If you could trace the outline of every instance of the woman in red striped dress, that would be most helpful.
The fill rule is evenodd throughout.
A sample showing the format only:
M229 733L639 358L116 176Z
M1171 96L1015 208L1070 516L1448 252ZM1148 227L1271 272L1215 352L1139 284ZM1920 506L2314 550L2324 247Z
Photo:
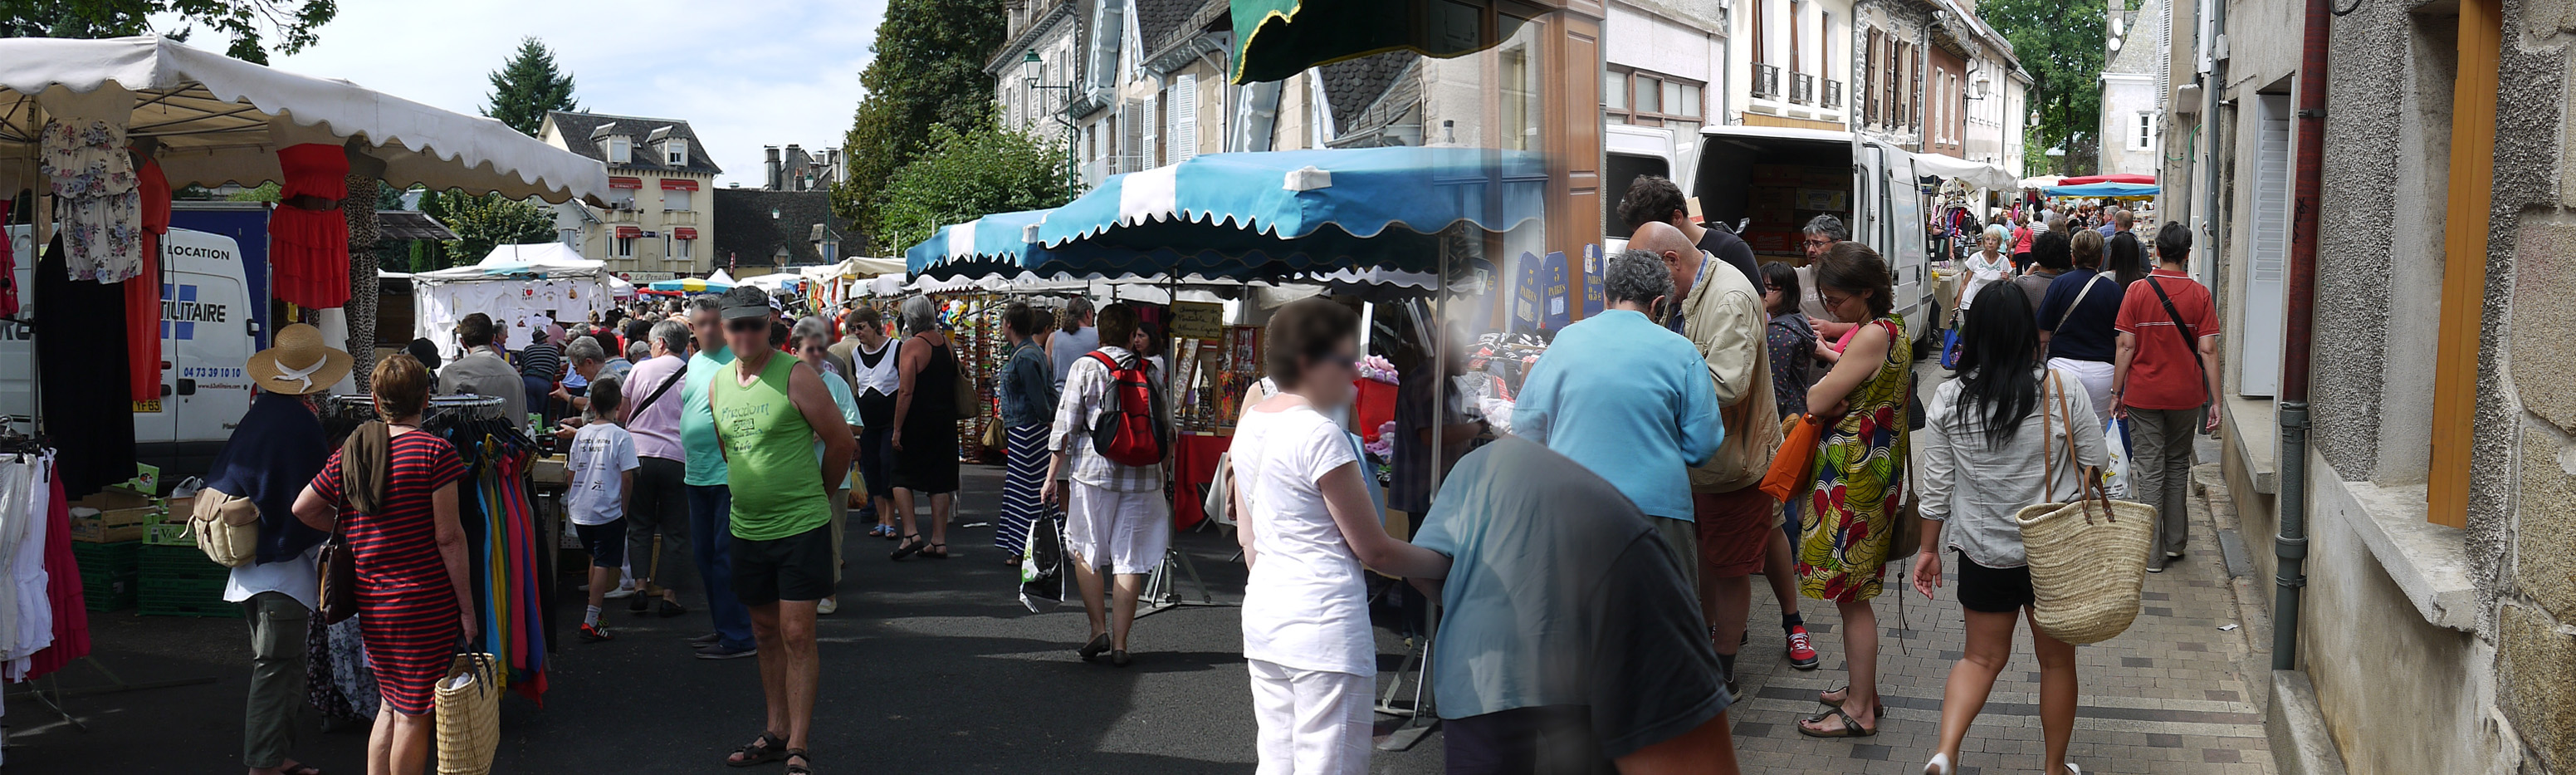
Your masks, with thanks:
M423 771L433 744L432 684L445 674L460 642L476 633L458 505L458 482L467 472L455 449L445 440L418 428L431 381L424 367L407 355L392 355L378 365L371 380L377 409L387 422L361 426L299 497L293 511L306 525L330 531L340 519L357 577L355 591L364 643L388 713L378 714L369 743L369 775L409 775Z

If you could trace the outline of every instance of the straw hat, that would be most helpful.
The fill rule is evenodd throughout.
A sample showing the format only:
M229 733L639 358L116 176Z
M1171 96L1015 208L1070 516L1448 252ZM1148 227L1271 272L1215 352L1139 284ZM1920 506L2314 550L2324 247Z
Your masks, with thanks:
M254 354L247 363L248 374L263 390L290 395L305 395L323 392L349 374L353 358L347 352L327 346L322 333L313 326L296 322L277 330L272 347Z

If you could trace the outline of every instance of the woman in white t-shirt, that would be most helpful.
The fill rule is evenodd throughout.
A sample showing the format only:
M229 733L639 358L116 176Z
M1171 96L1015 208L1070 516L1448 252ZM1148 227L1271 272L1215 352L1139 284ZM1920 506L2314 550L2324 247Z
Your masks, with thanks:
M1257 747L1262 775L1359 775L1368 771L1376 651L1368 613L1363 566L1394 577L1444 578L1450 562L1446 556L1392 538L1384 529L1351 437L1321 412L1347 405L1354 393L1357 315L1345 306L1315 297L1282 307L1268 326L1264 353L1271 379L1280 389L1243 414L1231 444L1240 541L1250 573L1241 619L1259 733Z
M1954 299L1953 309L1959 314L1953 320L1964 323L1966 310L1972 305L1978 291L1989 283L2009 280L2013 271L2012 259L2001 252L2001 246L2007 235L2000 224L1987 227L1980 239L1980 250L1962 261L1961 276L1958 281L1959 292Z

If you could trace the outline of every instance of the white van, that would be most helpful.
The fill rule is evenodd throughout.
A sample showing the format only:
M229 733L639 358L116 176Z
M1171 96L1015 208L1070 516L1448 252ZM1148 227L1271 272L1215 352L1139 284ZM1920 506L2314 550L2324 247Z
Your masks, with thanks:
M1617 250L1627 235L1617 222L1615 206L1637 174L1665 175L1701 203L1703 222L1733 229L1750 218L1754 224L1742 234L1766 260L1782 259L1800 263L1796 240L1797 216L1824 210L1842 215L1855 240L1876 249L1889 264L1896 311L1919 342L1931 329L1933 310L1923 207L1913 153L1851 132L1733 125L1705 126L1696 138L1670 138L1670 130L1611 125L1605 137L1605 198L1610 208L1608 249ZM1840 201L1796 202L1782 206L1756 201L1757 188L1789 188ZM1764 179L1765 169L1793 166L1825 172L1831 178L1793 183ZM1697 143L1688 154L1676 149L1680 143ZM1808 313L1821 315L1809 292Z
M161 397L135 403L137 458L175 476L202 473L229 437L257 391L244 370L260 339L240 247L232 237L172 228L163 243L163 261L169 276L163 287ZM36 365L32 337L41 334L22 322L0 320L0 412L15 429L30 432L37 410ZM15 280L23 291L21 319L29 319L46 300L32 296L35 247L29 226L13 226L6 232L18 261Z

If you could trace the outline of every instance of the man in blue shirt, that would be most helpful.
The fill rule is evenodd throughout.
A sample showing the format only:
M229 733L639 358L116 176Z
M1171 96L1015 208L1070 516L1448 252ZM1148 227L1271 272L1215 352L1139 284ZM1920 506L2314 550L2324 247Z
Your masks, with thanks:
M1655 323L1648 313L1674 301L1671 275L1657 254L1633 249L1610 258L1604 273L1605 311L1563 330L1528 374L1513 416L1512 431L1578 462L1617 487L1656 525L1694 591L1698 588L1699 559L1689 469L1713 456L1725 436L1715 389L1697 347L1690 340Z

